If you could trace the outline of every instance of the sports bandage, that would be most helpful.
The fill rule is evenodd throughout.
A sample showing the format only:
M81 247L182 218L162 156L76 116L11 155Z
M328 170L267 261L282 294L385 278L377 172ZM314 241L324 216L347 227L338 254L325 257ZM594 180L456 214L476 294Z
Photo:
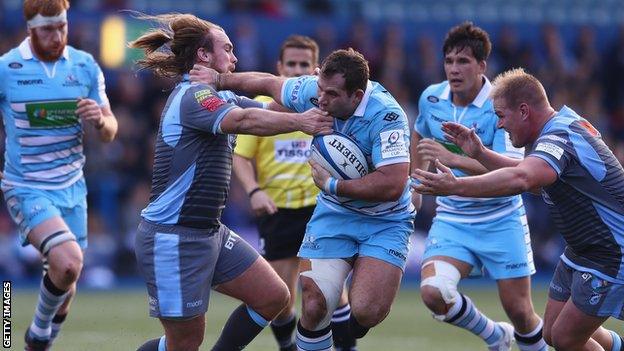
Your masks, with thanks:
M335 195L337 194L337 190L338 180L332 177L331 177L326 180L326 181L323 186L323 190L328 194Z
M61 244L68 241L76 241L76 237L70 232L65 230L61 230L50 235L44 239L40 245L39 249L42 254L46 256L52 248Z
M67 13L64 9L59 15L53 16L45 16L38 14L29 20L27 22L27 27L32 28L61 23L67 23Z
M312 279L324 296L326 304L326 314L316 327L315 330L321 330L329 325L334 311L337 307L343 290L345 281L352 268L350 264L344 260L340 259L309 259L311 266L310 270L301 272L300 275Z
M422 280L420 286L430 286L439 290L444 301L448 304L455 303L457 298L459 295L457 288L459 282L461 278L461 274L457 268L448 262L437 260L427 261L423 266L423 268L429 265L433 265L435 270L435 275Z

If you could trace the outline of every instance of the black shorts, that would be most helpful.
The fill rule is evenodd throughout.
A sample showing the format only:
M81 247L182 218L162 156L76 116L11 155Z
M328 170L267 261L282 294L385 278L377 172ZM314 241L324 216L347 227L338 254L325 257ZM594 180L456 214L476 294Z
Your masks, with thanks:
M269 261L277 260L292 257L296 257L305 233L307 225L314 211L315 206L310 206L297 209L293 209L279 208L276 214L263 216L258 219L258 226L260 238L259 243L260 254Z

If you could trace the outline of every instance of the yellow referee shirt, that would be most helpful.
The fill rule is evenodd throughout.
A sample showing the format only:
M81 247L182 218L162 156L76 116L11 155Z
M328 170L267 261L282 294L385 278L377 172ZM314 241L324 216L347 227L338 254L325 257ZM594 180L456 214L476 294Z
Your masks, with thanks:
M315 185L311 175L311 170L308 162L312 137L302 132L292 132L290 133L267 137L261 137L250 135L238 135L234 154L250 159L255 159L256 165L257 180L260 186L274 201L278 208L288 208L292 209L315 205L319 190ZM271 102L271 98L264 96L260 96L255 99L264 102Z

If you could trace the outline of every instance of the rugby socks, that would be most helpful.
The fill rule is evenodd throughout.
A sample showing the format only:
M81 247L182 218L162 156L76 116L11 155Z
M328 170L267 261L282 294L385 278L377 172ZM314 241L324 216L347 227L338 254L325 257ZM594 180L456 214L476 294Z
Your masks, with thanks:
M504 334L503 330L498 324L487 317L477 309L471 300L466 296L462 294L459 294L457 301L450 309L446 315L444 321L445 322L467 330L484 340L489 346L496 344Z
M50 279L47 273L44 276L41 284L39 296L33 320L28 330L30 338L37 340L49 340L51 337L53 319L56 313L67 297L67 291L63 291L56 287Z
M296 350L296 346L293 337L297 322L296 314L293 313L288 319L281 321L272 320L271 324L271 328L280 348L280 351L292 351Z
M356 339L350 334L349 325L350 313L351 311L349 303L345 305L337 308L332 315L331 326L335 351L356 351Z
M298 351L332 351L332 331L329 325L321 330L315 331L308 330L303 327L299 321L297 325L296 342Z
M521 351L548 351L548 346L542 337L543 327L543 322L541 319L536 328L532 331L527 334L522 334L515 332L514 334L518 347Z
M610 333L612 337L613 341L612 347L610 351L624 351L624 341L620 335L619 335L615 332L611 330L609 330Z
M137 351L166 351L166 343L165 336L160 337L162 338L153 339L146 342L137 349Z
M351 336L357 339L364 337L366 335L370 328L365 327L360 324L353 315L350 315L349 322L349 331Z
M219 338L212 349L214 351L222 351L241 350L255 338L269 323L269 322L249 307L243 304L233 311L225 325Z
M66 314L62 315L56 314L52 320L51 330L50 343L52 343L57 337L59 333L62 326L62 324L65 320L67 316Z

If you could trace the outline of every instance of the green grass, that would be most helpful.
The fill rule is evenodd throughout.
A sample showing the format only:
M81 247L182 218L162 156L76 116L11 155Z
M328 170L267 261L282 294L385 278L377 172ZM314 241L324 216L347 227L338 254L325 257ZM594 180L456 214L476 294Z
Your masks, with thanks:
M79 293L72 308L72 312L54 349L65 351L108 351L135 350L143 341L162 335L162 330L158 320L148 317L146 294L141 290L135 291L95 292L85 292ZM485 344L467 332L435 321L425 309L419 297L417 289L402 289L388 318L379 326L370 331L366 337L359 342L359 350L381 350L385 351L404 350L443 350L448 351L485 350ZM13 290L13 350L21 350L23 346L22 338L25 330L30 321L36 298L36 292ZM210 308L207 317L207 330L202 350L208 350L216 339L229 313L238 303L233 299L214 293L211 298ZM506 319L499 305L497 293L493 290L479 289L463 289L474 300L478 307L492 318L498 320ZM246 350L257 351L270 351L278 349L268 328L253 341ZM544 290L536 290L534 294L534 303L539 314L543 313L546 294ZM624 324L620 321L610 319L605 326L620 332L624 332Z

